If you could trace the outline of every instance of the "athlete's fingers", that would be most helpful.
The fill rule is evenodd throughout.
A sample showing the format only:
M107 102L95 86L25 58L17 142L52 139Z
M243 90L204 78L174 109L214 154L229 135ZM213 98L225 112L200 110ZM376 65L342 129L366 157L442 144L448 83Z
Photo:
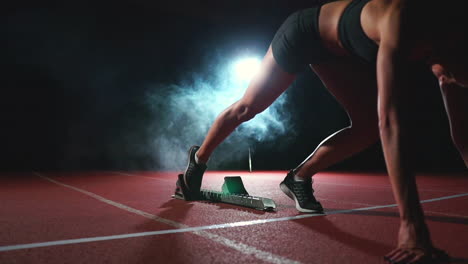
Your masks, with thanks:
M386 255L384 257L385 260L390 261L394 255L401 251L401 249L399 248L397 248L395 249Z

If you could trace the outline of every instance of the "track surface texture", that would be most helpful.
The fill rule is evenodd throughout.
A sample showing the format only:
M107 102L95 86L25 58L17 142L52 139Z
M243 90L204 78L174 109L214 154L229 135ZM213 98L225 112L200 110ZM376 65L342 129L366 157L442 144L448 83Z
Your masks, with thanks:
M383 173L329 172L320 173L314 176L315 195L325 208L325 214L302 214L297 212L293 201L280 191L279 184L286 175L285 171L246 172L232 171L210 171L205 174L202 188L220 190L224 176L241 176L245 186L250 195L272 198L277 204L276 211L266 212L226 204L172 199L178 172L158 172L138 171L132 172L100 171L96 172L34 172L18 174L2 174L0 180L0 263L286 263L384 263L382 256L392 250L396 243L399 220L388 177ZM464 174L418 174L417 178L420 195L435 245L447 251L452 257L452 263L468 263L468 176Z

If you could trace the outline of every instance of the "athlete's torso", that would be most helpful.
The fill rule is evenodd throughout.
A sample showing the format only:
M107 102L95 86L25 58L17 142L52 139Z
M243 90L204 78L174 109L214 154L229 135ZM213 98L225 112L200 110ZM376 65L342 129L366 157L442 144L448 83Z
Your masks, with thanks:
M319 19L319 30L324 46L328 48L332 53L338 56L350 55L350 51L345 48L340 38L339 29L339 25L344 12L346 8L353 0L343 0L329 3L322 6ZM367 37L377 45L379 44L380 38L378 27L379 21L384 11L383 6L376 1L368 1L363 8L360 16L362 29Z
M444 72L450 72L451 78L460 85L468 87L468 64L466 63L468 56L465 46L468 41L468 35L465 30L468 24L464 14L463 0L455 0L441 4L437 1L421 1L407 1L411 5L408 9L410 13L409 17L411 21L409 25L412 29L407 37L411 38L413 42L410 52L411 58L415 60L424 60L429 66L438 65L444 68ZM340 38L339 29L341 19L344 11L353 0L340 0L322 5L319 20L319 32L324 46L336 56L352 55L349 49L345 48ZM360 16L362 30L367 37L377 45L380 43L382 22L390 12L391 0L369 0L362 9ZM441 53L443 53L440 58L436 57Z

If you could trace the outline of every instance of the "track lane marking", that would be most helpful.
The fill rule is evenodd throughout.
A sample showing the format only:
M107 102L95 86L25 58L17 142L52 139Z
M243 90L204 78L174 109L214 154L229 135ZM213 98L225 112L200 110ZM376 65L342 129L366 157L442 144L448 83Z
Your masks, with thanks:
M134 214L136 214L155 221L169 225L177 229L167 230L118 235L86 238L75 239L54 241L7 246L0 247L0 252L21 249L25 249L41 247L81 243L129 238L132 237L137 237L175 233L189 232L238 251L243 254L247 255L251 255L260 260L267 262L278 264L298 264L302 262L293 260L265 251L256 248L243 243L239 242L206 231L204 231L211 228L203 229L193 227L171 220L160 217L128 206L108 199L96 194L55 180L34 171L35 175L45 180L61 186L81 193L91 197L97 200Z
M431 213L436 215L437 216L442 216L455 217L468 219L468 216L464 215L455 214L449 213L445 213L437 211L428 210L424 210L424 213ZM362 206L374 206L374 205L366 203L356 202L349 202L323 198L319 200L329 201L340 204L350 204Z
M391 189L391 185L385 186L387 185L366 185L350 184L342 183L322 182L316 182L316 184L321 185L325 185L342 186L351 187L370 188ZM123 176L140 177L152 179L158 181L162 181L167 182L174 183L174 179L168 179L164 178L164 179L153 177L140 175L136 174L119 172L120 171L116 171L112 172L112 171L109 173ZM462 194L465 192L460 191L442 190L432 189L422 188L418 188L419 191L436 192L453 193L458 194Z
M42 247L71 244L121 239L168 234L190 232L212 240L245 253L253 255L262 260L274 263L300 263L295 261L260 250L239 242L233 241L218 235L204 231L209 230L256 225L275 222L288 221L327 215L342 214L359 211L365 211L384 208L397 207L397 204L383 205L373 206L360 208L331 211L324 214L305 214L294 216L267 219L244 221L196 227L192 227L167 219L150 214L107 199L95 194L54 180L39 174L35 174L38 176L52 182L77 191L114 206L159 222L160 221L177 228L175 229L135 233L107 236L94 237L75 239L53 241L36 243L22 244L0 247L0 252L5 251ZM424 200L420 203L427 203L444 200L468 196L468 193L453 195Z
M140 175L134 174L132 174L120 172L116 171L118 172L111 172L109 173L116 174L122 176L139 177L147 178L159 181L168 182L172 182L172 183L175 181L168 179L162 179L154 177Z

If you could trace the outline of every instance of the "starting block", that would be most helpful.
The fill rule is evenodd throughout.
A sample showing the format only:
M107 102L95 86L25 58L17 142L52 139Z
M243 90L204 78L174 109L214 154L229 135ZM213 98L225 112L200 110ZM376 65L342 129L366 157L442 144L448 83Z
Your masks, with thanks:
M195 195L188 190L183 181L183 174L179 174L175 193L172 197L175 198L190 201L200 200L205 201L225 203L246 207L266 211L270 211L276 209L276 204L272 199L254 196L250 196L245 188L240 176L225 176L221 191L217 191L201 189L199 194Z

